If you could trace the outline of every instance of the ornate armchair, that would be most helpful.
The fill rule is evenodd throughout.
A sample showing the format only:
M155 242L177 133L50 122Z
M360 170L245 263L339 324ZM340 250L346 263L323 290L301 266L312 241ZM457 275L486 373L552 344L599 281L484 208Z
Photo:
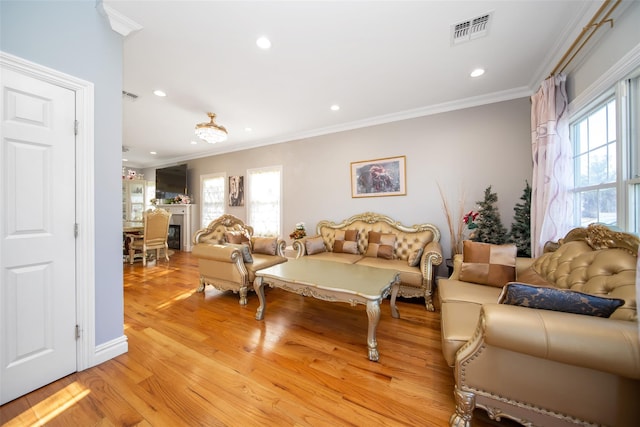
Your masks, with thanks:
M193 238L194 245L192 254L198 258L200 277L200 284L197 291L203 293L205 286L210 285L219 290L229 290L239 294L239 305L246 305L248 291L253 289L253 282L255 278L255 271L288 261L284 254L286 241L274 237L270 238L253 236L254 230L237 217L227 214L212 221L207 227L196 232Z
M171 213L163 209L158 208L144 212L143 217L144 230L142 235L134 234L127 234L128 241L129 261L132 265L136 256L141 257L144 265L146 266L147 251L156 249L156 259L160 258L160 249L164 250L165 259L169 262L167 238Z

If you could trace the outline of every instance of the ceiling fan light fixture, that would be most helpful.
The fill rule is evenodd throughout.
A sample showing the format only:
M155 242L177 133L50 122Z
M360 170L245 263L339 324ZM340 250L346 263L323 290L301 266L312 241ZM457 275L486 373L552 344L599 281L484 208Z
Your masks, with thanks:
M206 114L210 117L210 122L201 123L196 125L195 130L195 134L200 138L211 144L216 144L214 143L225 141L228 135L226 129L222 126L215 123L216 114L210 112Z

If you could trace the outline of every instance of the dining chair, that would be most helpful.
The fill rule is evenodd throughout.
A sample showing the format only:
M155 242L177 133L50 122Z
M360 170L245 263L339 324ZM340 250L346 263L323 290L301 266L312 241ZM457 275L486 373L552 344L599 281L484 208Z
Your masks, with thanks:
M126 237L129 239L129 263L133 264L135 256L141 257L144 265L146 266L147 256L147 251L156 249L156 259L160 259L160 249L164 250L165 259L169 262L168 243L167 243L170 219L172 214L165 209L157 208L145 211L143 215L143 222L144 226L142 235L136 234L130 234Z

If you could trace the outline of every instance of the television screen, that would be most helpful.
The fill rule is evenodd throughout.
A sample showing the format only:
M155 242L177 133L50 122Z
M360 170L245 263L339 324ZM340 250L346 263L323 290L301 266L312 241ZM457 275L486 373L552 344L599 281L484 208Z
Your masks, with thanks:
M188 194L187 189L187 164L158 169L156 169L156 199L171 199L180 194Z

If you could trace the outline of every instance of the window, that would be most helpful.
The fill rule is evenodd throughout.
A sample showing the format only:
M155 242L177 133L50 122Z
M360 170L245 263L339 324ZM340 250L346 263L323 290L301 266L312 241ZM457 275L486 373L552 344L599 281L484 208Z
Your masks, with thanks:
M212 221L225 213L225 188L226 174L222 173L214 174L202 175L200 184L201 192L201 225L204 229Z
M574 143L574 223L583 226L596 222L604 223L613 226L617 225L617 173L616 150L617 146L616 133L616 98L612 95L572 125L572 139Z
M629 81L628 88L629 98L629 122L625 125L628 129L629 137L628 146L629 144L629 178L627 186L628 204L628 230L636 233L640 233L640 77L636 77Z
M596 222L619 228L631 232L638 233L640 226L638 215L640 208L640 160L638 151L640 116L640 78L638 69L632 78L618 82L615 90L610 90L594 103L575 114L570 126L574 152L574 210L574 226L584 226Z
M282 182L282 166L273 166L256 169L251 169L247 171L248 179L247 192L248 190L247 203L247 221L254 229L255 236L280 236L281 232Z

